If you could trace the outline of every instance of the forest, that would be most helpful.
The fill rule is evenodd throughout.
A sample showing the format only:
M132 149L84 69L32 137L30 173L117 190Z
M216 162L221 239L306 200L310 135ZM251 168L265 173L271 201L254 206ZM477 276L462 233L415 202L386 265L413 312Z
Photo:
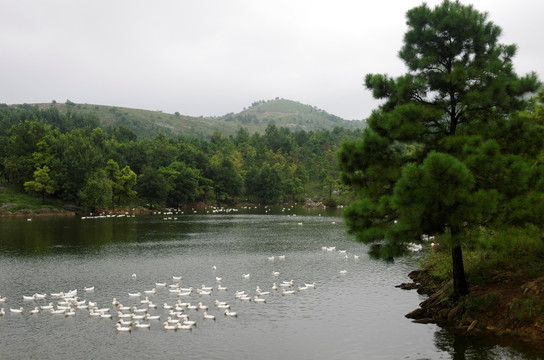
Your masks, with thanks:
M233 204L237 202L258 202L264 204L301 201L308 197L319 196L334 207L340 187L337 154L342 142L359 138L360 131L337 127L332 130L294 131L270 123L264 132L251 134L242 126L234 135L224 136L217 130L207 139L178 135L159 134L150 138L139 137L128 126L102 126L97 116L75 110L61 112L54 106L46 108L24 104L14 106L0 105L0 174L3 184L19 192L25 192L41 198L43 202L57 200L81 206L91 211L102 208L142 205L148 207L177 207L198 202Z

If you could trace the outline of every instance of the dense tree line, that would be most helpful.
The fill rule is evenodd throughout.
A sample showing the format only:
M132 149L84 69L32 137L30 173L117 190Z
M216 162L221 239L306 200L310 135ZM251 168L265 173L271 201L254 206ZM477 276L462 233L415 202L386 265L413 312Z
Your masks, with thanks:
M533 101L527 101L542 86L535 73L519 76L515 73L512 60L517 46L498 43L501 29L472 7L446 0L433 9L424 4L407 12L408 30L404 37L404 45L398 53L409 69L405 75L395 78L380 74L367 74L365 84L375 97L386 100L370 117L361 141L346 143L341 150L342 180L357 190L357 198L345 212L350 229L360 241L373 244L373 252L389 259L403 251L408 243L421 241L423 235L442 235L449 239L451 249L454 296L458 298L468 293L463 266L462 246L470 242L471 233L483 227L496 229L505 226L543 225L544 219L544 125L543 108L544 92L540 91Z
M337 152L342 141L356 139L360 132L336 128L332 131L296 132L270 124L263 134L257 133L251 134L243 127L233 136L226 137L217 131L207 140L182 136L169 136L161 134L153 138L139 138L127 127L102 128L98 119L93 115L71 111L62 114L54 108L40 108L28 105L14 106L0 105L0 173L4 182L42 197L54 197L93 208L117 206L142 200L151 206L158 205L178 206L199 201L235 202L240 200L267 203L301 200L310 188L338 187Z

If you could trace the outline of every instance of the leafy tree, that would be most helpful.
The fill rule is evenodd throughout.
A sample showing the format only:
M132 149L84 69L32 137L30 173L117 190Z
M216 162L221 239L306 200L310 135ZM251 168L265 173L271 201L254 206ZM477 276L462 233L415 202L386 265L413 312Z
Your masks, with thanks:
M153 208L153 204L162 203L166 200L167 194L167 189L168 183L166 178L157 170L148 166L144 168L142 174L139 175L138 179L137 190L140 197L148 201L150 208Z
M159 169L159 172L164 175L168 182L167 196L172 206L177 207L181 204L188 204L194 201L199 196L199 181L200 175L198 170L190 167L186 164L182 162L174 162L167 167Z
M241 194L243 183L241 175L231 160L226 156L218 156L212 161L211 168L212 174L211 179L215 182L213 187L217 202L222 198L232 198Z
M103 207L107 207L111 204L112 194L112 182L108 178L104 170L98 170L88 179L83 187L78 193L79 198L83 204L91 209L91 212L95 212L97 208Z
M365 84L375 98L387 100L370 117L361 142L346 142L340 153L342 180L357 191L358 199L351 204L345 214L349 228L362 241L376 244L372 250L384 257L391 257L402 251L406 242L419 240L422 234L450 233L451 238L454 285L454 296L462 296L468 292L463 267L461 241L470 227L475 226L491 212L496 214L499 191L506 190L494 185L485 186L481 178L500 175L490 168L488 173L480 172L474 177L468 157L475 155L486 139L474 141L473 152L463 153L461 137L474 140L476 135L491 136L498 134L497 124L511 121L508 114L524 108L524 96L538 89L540 84L534 72L521 78L514 72L512 61L516 51L516 45L504 45L497 42L502 30L487 19L487 14L478 12L471 6L446 0L432 10L425 4L407 11L407 31L399 55L410 71L397 79L384 75L367 74ZM489 200L490 206L469 206L474 204L474 199ZM513 161L509 169L514 173L520 162ZM440 152L462 157L458 159ZM515 194L505 194L508 199Z
M131 170L131 169L127 164L120 172L120 185L121 189L118 195L118 204L124 199L129 199L137 195L135 188L137 184L137 176L135 172Z
M111 159L109 159L106 165L105 171L108 177L111 182L112 194L112 203L114 203L116 198L120 196L120 194L123 189L120 182L121 175L118 163Z
M46 201L44 196L53 194L57 189L58 187L55 181L51 179L49 175L50 170L45 164L42 168L38 168L34 173L34 180L25 182L24 187L26 191L40 194L42 197L42 202Z

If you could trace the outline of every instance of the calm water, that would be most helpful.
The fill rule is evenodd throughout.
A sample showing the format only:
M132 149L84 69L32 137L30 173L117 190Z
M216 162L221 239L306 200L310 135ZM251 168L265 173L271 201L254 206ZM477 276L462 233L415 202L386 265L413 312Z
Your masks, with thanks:
M393 286L409 280L406 274L417 266L417 255L389 263L369 259L364 245L355 242L346 233L339 213L321 213L300 209L282 210L278 208L264 214L262 209L204 214L151 215L131 217L90 219L55 217L36 217L29 221L23 218L0 218L0 296L9 298L0 305L7 313L0 317L0 359L126 359L134 357L141 359L420 359L536 359L539 355L528 349L513 348L457 337L433 325L414 324L403 317L423 300L416 292L399 290ZM96 302L99 308L111 308L112 319L90 316L88 310L78 309L73 317L41 311L35 315L28 312L36 306L59 301L54 298L23 300L25 294L67 292L77 288L79 300ZM117 309L111 304L114 297L124 305L146 307L140 303L146 297L159 307L147 312L161 316L161 321L151 320L151 329L134 329L129 333L116 331ZM174 305L178 301L209 305L208 312L217 316L216 321L203 319L203 311L184 309L190 319L197 321L193 330L166 331L161 325L169 316L162 304ZM214 286L211 295L177 296L164 287L156 287L157 282L176 283L172 276L182 276L181 287ZM235 299L234 292L243 290L253 297L257 286L272 293L264 296L266 304ZM226 317L214 304L214 300L227 301L239 317ZM283 295L271 285L292 280L295 294ZM299 291L297 287L314 282L317 287ZM218 291L216 277L220 277L226 291ZM24 307L23 314L13 313L8 309ZM335 251L322 250L322 246L337 247ZM142 297L130 297L129 293L142 292ZM95 291L83 292L84 287L93 287ZM154 295L143 293L154 288Z

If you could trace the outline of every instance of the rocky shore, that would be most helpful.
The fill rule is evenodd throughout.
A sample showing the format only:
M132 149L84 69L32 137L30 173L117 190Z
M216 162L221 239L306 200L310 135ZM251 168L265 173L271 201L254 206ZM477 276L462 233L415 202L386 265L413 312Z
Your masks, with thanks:
M414 270L408 276L414 281L396 286L408 290L416 290L421 294L428 295L427 299L420 303L420 307L405 315L416 323L434 323L455 332L477 336L487 336L508 337L513 340L519 340L532 343L536 346L544 348L544 324L541 320L541 316L544 309L544 277L533 279L519 279L506 272L497 271L485 286L471 286L469 295L459 301L455 302L451 299L452 287L452 282L438 283L426 270Z

